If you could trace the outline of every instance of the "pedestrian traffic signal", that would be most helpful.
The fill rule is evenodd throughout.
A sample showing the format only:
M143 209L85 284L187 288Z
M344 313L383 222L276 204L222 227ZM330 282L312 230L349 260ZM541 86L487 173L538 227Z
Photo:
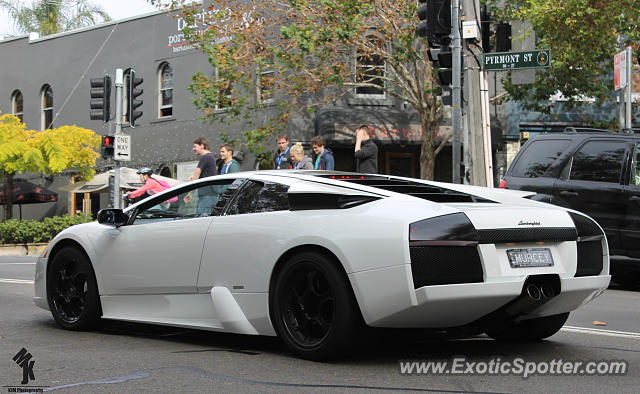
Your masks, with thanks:
M128 101L127 106L128 112L127 112L129 123L131 127L135 127L136 119L140 118L144 113L140 110L141 111L135 110L143 104L143 99L136 99L143 94L143 89L136 88L143 83L143 77L135 77L135 70L132 69L129 73L128 77L127 90L128 88L127 95Z
M111 77L105 74L103 78L94 78L90 79L90 120L101 120L106 123L110 120L110 105L111 83Z
M418 0L422 5L419 6L417 11L418 17L421 21L416 30L416 34L421 37L427 37L431 47L441 45L448 45L450 41L451 25L451 3L447 0Z
M114 149L115 137L112 135L103 135L102 137L101 150L101 156L103 159L112 158L114 155Z

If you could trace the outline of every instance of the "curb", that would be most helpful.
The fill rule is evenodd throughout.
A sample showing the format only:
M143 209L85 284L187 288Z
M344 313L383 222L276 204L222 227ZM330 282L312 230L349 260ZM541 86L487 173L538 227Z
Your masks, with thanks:
M0 256L13 256L36 255L40 255L45 248L49 244L45 243L34 243L30 244L4 244L0 245Z

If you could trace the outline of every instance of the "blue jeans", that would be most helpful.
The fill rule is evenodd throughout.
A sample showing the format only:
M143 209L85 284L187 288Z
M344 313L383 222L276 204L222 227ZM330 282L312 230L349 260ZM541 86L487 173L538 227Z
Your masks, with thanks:
M214 208L218 200L218 195L203 195L199 197L197 205L197 213L202 214L211 215Z

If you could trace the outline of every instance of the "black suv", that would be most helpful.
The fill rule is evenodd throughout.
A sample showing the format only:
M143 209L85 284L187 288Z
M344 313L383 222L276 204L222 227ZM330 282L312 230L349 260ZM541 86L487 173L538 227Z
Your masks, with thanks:
M532 191L538 193L533 199L571 208L585 213L595 219L605 231L612 257L611 272L618 283L631 284L640 284L640 261L632 260L640 257L640 164L640 134L609 132L605 130L567 128L565 132L533 136L519 151L500 184L501 188Z

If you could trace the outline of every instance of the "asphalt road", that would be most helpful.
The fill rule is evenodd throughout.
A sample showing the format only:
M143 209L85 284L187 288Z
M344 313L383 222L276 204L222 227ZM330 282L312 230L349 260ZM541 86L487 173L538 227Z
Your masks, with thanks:
M564 329L548 340L530 344L500 343L483 336L466 339L452 339L427 337L387 336L373 343L360 354L332 363L318 363L293 358L275 338L233 335L130 323L108 322L97 332L72 332L58 329L49 312L36 308L32 301L34 260L30 257L0 257L0 385L3 393L12 392L13 388L71 393L204 392L391 392L418 391L459 393L478 392L605 392L628 393L637 392L640 383L640 291L613 289L573 314ZM528 363L558 360L579 362L617 360L627 362L627 372L624 376L536 375L525 378L521 374L495 375L465 373L471 362L473 368L500 363L514 363L519 359ZM406 375L400 373L400 360L453 363L466 361L459 374L438 374L430 373ZM32 355L34 379L21 386L24 370L12 360L23 347ZM594 325L595 321L604 322L606 326Z

